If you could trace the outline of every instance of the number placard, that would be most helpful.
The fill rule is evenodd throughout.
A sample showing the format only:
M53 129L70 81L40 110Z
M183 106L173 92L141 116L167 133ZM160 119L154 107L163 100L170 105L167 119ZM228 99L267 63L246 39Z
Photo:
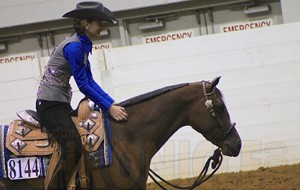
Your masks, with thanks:
M37 157L27 157L23 158L13 158L8 160L7 165L8 173L8 177L12 180L17 180L26 179L35 178L39 177L41 172L40 161Z

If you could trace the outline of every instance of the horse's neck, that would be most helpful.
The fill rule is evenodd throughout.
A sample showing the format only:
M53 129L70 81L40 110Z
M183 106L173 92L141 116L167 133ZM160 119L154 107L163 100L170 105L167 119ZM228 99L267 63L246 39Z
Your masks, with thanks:
M155 151L159 150L166 142L178 129L186 124L186 115L190 107L193 103L197 95L199 96L201 88L197 91L194 84L193 86L189 86L178 89L162 95L151 100L144 104L144 109L148 110L146 117L139 127L143 127L143 131L136 129L137 133L142 132L141 136L146 133L145 139L155 145L156 149Z

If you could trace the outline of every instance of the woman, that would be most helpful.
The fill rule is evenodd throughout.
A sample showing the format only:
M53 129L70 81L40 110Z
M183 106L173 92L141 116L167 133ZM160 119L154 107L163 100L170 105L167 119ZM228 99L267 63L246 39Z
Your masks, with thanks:
M36 106L38 115L41 121L41 126L58 141L62 148L62 159L66 159L66 142L74 142L76 152L75 163L77 163L81 155L81 141L78 133L69 113L72 109L70 104L72 93L69 81L71 76L73 76L80 91L88 98L101 108L103 112L109 112L110 116L117 121L126 121L128 116L124 108L116 105L114 100L94 81L91 71L90 63L88 58L92 50L92 39L99 38L103 27L103 21L111 22L115 24L116 20L110 10L105 7L99 2L82 2L77 4L75 9L63 15L63 17L69 17L74 19L73 23L76 33L70 37L61 42L51 55L37 93L37 101Z

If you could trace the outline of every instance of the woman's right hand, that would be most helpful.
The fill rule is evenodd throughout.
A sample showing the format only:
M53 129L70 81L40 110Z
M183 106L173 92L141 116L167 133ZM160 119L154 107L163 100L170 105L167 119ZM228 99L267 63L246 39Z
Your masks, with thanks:
M111 117L117 121L126 121L128 117L128 113L127 115L125 108L120 106L114 105L114 104L110 107L109 111L109 115L110 113Z

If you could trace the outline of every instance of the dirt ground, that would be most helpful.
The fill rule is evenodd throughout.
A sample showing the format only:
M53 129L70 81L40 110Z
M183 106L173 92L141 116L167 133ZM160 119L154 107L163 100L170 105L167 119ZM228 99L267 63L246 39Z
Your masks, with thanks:
M194 189L197 190L300 190L300 164L293 165L289 165L267 168L260 168L254 171L237 172L229 173L216 174L211 178L200 186ZM196 179L192 178L187 179L178 179L170 182L177 185L186 186L190 185ZM147 190L157 190L161 189L155 184L151 183L147 185ZM163 186L170 190L174 190L174 188L168 188L167 186Z

